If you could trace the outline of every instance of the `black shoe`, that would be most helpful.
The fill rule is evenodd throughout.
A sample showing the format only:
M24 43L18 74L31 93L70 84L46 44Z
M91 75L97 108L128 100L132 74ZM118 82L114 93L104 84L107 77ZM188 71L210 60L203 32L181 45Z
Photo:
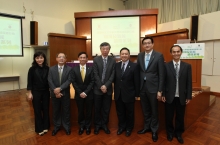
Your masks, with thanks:
M152 133L152 139L155 143L158 139L158 137L157 133Z
M173 139L173 135L172 134L168 134L167 136L167 140L170 141L174 140Z
M117 132L117 135L119 135L123 133L124 129L120 128L119 128Z
M94 134L97 134L95 135L99 134L99 132L100 128L98 127L97 126L94 130Z
M66 135L70 135L71 133L71 131L69 129L67 132L66 130Z
M81 135L83 134L84 130L85 129L81 127L80 129L79 127L79 130L78 134Z
M131 135L131 131L127 130L125 134L126 137L129 137Z
M54 129L52 132L52 136L55 136L59 130L60 129Z
M86 133L88 136L91 132L91 129L89 128L86 129Z
M144 129L140 130L136 133L141 134L145 134L147 132L151 132L151 129Z
M106 134L110 134L110 130L106 127L103 128L103 129Z
M176 135L176 137L179 143L182 144L184 143L184 141L182 137L180 136L182 135Z

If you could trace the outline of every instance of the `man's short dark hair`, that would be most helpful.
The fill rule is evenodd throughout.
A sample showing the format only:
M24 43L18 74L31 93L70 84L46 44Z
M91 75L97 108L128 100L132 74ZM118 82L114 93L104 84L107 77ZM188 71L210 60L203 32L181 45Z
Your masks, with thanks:
M104 42L100 44L100 50L101 48L101 47L105 46L109 46L109 50L111 48L110 44L108 42Z
M86 56L87 59L88 57L88 56L86 52L80 52L78 55L78 57L83 54L87 55Z
M64 55L66 59L67 57L68 56L64 53L60 52L60 53L57 53L56 57L58 57L59 54L65 54Z
M170 53L172 53L172 48L175 47L179 47L182 54L182 47L178 45L173 45L170 49Z
M120 54L122 50L127 50L129 53L130 55L130 50L128 48L124 47L120 50Z
M144 41L144 40L149 39L150 39L153 44L154 42L154 41L152 37L146 36L148 37L145 37L142 41L142 45Z

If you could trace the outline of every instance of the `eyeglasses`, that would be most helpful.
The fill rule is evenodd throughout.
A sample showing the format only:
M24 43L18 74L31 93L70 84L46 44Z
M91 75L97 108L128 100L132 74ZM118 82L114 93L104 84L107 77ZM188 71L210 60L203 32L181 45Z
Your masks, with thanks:
M63 56L58 56L58 58L62 58L65 59L67 57Z
M147 42L143 43L143 45L149 45L153 43L149 42L145 43Z

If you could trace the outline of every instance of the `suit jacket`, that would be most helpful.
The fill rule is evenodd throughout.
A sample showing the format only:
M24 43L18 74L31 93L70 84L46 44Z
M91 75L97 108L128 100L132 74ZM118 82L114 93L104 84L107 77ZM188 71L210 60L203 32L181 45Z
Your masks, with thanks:
M191 65L185 62L181 61L180 62L179 79L179 95L180 103L183 105L187 104L185 103L186 99L192 99L192 76ZM175 69L172 60L165 65L165 84L164 95L166 99L166 102L170 104L173 100L175 96L176 86L176 74Z
M140 90L142 89L144 82L144 77L146 77L147 88L150 93L156 93L163 90L164 80L164 58L162 54L153 50L153 51L151 55L149 63L147 68L145 71L145 60L144 62L145 56L145 52L142 52L138 54L137 61L140 72Z
M135 97L139 96L139 71L137 68L137 64L130 61L128 63L124 73L123 76L121 76L122 70L121 71L122 62L116 63L115 67L115 71L114 88L114 97L117 101L121 94L122 101L126 103L134 102L135 101Z
M98 56L94 58L93 63L94 78L95 82L94 87L94 93L97 95L103 95L103 94L100 88L101 88L102 85L105 85L107 88L107 93L108 95L112 95L113 90L112 89L112 83L114 79L115 69L114 70L115 64L115 59L112 57L108 56L106 68L106 72L105 76L104 83L102 83L102 79L103 65L103 61L102 56Z
M94 77L92 67L86 66L86 72L84 82L83 82L80 71L80 65L73 67L73 78L72 83L75 90L75 99L77 100L82 99L84 99L80 97L80 95L83 91L87 96L86 98L90 100L91 99L93 99L93 93Z
M53 92L54 89L60 87L62 89L61 93L65 96L70 96L70 84L72 81L72 68L66 65L64 65L64 66L61 79L61 83L60 84L59 78L58 65L54 65L56 66L52 66L49 70L48 80L51 91L51 97L56 97L54 93Z

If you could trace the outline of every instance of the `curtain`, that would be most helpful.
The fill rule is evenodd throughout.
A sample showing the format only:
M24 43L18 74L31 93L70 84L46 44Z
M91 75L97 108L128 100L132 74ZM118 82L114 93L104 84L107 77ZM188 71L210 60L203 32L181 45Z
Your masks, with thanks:
M157 8L159 12L158 15L158 22L160 23L164 23L181 19L187 18L194 15L199 15L213 12L218 11L220 11L220 0L127 0L125 4L125 9L129 10L130 9L150 9Z

